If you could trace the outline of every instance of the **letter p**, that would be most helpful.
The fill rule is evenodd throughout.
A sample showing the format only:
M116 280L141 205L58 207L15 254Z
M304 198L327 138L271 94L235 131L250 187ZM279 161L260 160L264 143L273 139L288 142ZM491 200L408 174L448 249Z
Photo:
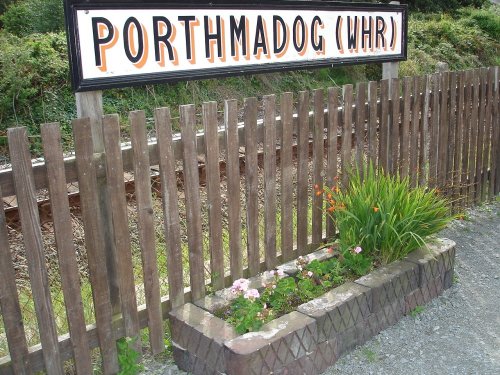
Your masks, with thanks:
M106 60L106 50L114 46L118 39L118 33L115 28L107 18L101 17L93 17L92 20L93 38L94 44L95 62L97 67L103 72L107 71Z

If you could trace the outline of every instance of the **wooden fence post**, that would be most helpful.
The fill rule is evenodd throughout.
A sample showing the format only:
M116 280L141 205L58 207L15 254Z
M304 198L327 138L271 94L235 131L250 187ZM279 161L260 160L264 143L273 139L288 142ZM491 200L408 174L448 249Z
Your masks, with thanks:
M116 252L114 241L114 235L111 216L110 200L106 183L104 163L96 163L97 171L98 203L99 213L103 227L105 253L109 287L113 312L115 314L120 312L120 300L119 285L117 273ZM102 158L104 151L104 143L102 127L103 108L102 99L102 91L78 92L75 95L78 118L90 118L94 157L99 157L100 160L105 160Z

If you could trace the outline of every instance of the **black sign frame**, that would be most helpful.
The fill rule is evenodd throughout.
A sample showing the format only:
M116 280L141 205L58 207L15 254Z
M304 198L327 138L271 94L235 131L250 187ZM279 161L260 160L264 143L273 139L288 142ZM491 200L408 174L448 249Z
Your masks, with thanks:
M253 1L219 0L213 0L209 2L205 0L142 1L124 0L64 0L64 5L69 57L73 91L78 92L151 84L170 83L200 79L219 78L245 74L251 74L306 69L367 63L377 63L403 61L407 59L407 48L408 14L407 5L403 4L350 3L331 1L283 0L257 0ZM103 78L83 79L82 64L78 39L77 10L106 9L198 9L248 9L249 7L265 10L329 10L344 11L348 10L363 11L385 11L402 12L403 27L401 39L401 53L387 56L353 57L294 62L255 64L241 66L154 73L141 74Z

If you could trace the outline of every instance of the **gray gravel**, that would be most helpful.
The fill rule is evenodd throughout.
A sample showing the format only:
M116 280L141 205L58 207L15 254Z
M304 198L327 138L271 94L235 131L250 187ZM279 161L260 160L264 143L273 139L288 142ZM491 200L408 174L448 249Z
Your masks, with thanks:
M481 207L469 212L467 220L455 222L440 235L453 240L457 243L456 275L454 285L439 297L426 305L422 311L414 316L406 316L396 324L373 338L363 346L344 356L332 367L324 373L328 375L339 374L422 374L457 375L461 374L500 375L500 200L493 204ZM186 374L175 367L170 358L162 361L147 360L144 374Z

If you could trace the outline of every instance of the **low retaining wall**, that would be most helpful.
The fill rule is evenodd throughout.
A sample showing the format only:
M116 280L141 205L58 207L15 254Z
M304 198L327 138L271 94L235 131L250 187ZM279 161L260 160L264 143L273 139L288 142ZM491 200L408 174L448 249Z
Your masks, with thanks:
M231 325L213 315L214 310L229 303L224 293L195 302L186 304L170 313L174 358L180 369L197 374L319 374L336 362L341 355L359 345L389 326L394 324L416 307L427 303L452 285L455 256L455 245L453 241L443 239L425 249L416 250L405 259L380 268L354 282L350 282L334 289L322 296L298 307L297 311L287 314L264 325L260 331L238 335ZM270 276L266 273L251 280L253 284L259 286ZM282 268L291 275L296 272L291 261ZM321 259L327 257L325 250L309 256Z

